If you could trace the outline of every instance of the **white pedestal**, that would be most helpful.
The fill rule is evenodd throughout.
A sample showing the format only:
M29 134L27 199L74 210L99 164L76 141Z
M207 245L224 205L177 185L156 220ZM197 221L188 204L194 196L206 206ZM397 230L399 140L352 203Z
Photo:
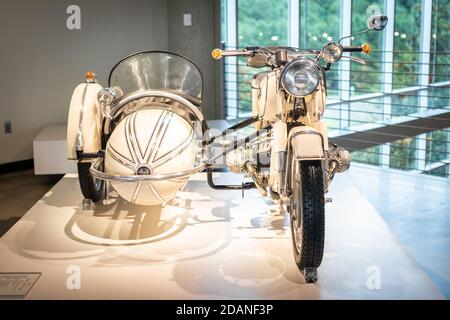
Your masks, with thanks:
M56 125L47 127L34 139L33 144L34 166L36 175L54 174L77 173L76 162L74 161L67 160L66 141L66 125Z
M319 271L319 281L315 284L306 284L293 259L290 227L286 217L280 215L276 205L270 200L262 198L256 190L246 191L243 200L240 191L219 191L210 189L206 183L204 174L196 174L189 182L186 188L174 201L163 208L132 205L122 200L109 205L98 205L94 211L80 211L82 199L76 175L67 175L51 190L6 234L0 240L0 272L42 273L27 295L27 299L443 299L442 295L430 279L393 236L380 216L345 174L336 177L330 195L335 200L327 206L325 256ZM237 178L229 174L217 174L218 183ZM73 288L73 280L79 281L80 289Z

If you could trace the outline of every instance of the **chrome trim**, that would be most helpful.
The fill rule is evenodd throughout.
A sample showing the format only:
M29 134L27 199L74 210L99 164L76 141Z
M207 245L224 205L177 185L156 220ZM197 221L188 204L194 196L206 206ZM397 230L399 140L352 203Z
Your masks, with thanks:
M159 115L154 130L152 131L152 135L149 140L147 145L145 148L143 155L143 159L147 159L146 160L150 159L151 148L149 147L153 144L152 143L154 140L155 133L157 130L161 125L163 114L165 117L166 112L163 110ZM147 160L146 162L148 162ZM141 151L142 153L142 150Z
M258 174L258 173L253 165L248 160L244 165L245 169L251 177L255 184L258 190L261 194L262 196L266 197L267 195L267 191L265 187L263 182Z
M144 163L154 163L155 159L160 147L163 140L169 124L172 117L172 113L163 110L162 115L155 128L151 139L148 146L147 145L148 152L145 156Z
M301 56L294 59L289 62L282 70L279 79L280 84L284 91L288 94L294 97L298 98L302 98L310 95L316 91L320 84L322 75L320 71L321 69L320 65L315 61L306 57ZM295 95L288 91L285 86L284 81L285 83L284 79L285 75L291 67L298 63L302 63L313 64L317 69L318 80L316 86L312 91L307 94L303 95Z
M173 173L163 174L139 175L122 176L120 175L113 175L102 172L97 169L100 165L103 159L99 158L93 162L90 168L90 173L97 179L116 182L137 182L154 181L167 180L176 178L187 177L203 170L206 168L206 164L202 163L192 168L185 170Z
M115 160L117 162L128 168L134 172L136 172L137 169L135 164L121 154L116 150L113 147L109 146L109 149L108 147L107 152L111 158Z
M89 84L87 81L84 85L80 108L79 125L79 127L76 138L75 149L75 154L77 150L78 151L82 151L83 149L83 138L82 134L83 126L83 111L85 103L85 100Z
M101 110L104 117L111 119L112 119L109 109L110 105L114 103L118 96L116 89L112 88L103 88L98 92L97 96L97 100L101 106ZM112 100L108 103L104 102L100 97L101 95L105 95L105 94L110 96L110 100Z
M139 163L143 163L143 162L136 149L136 145L137 141L134 132L135 132L134 127L134 123L136 115L134 112L130 117L126 119L125 126L126 133L125 137L126 139L126 143L132 157L133 162L137 164Z
M135 100L147 97L162 97L174 100L186 106L191 112L191 113L195 115L198 120L203 121L204 119L202 113L190 102L186 99L176 94L164 91L150 90L141 91L135 92L124 97L117 101L117 102L112 109L111 114L114 118L120 115L122 107L131 102Z
M155 196L155 198L156 196L161 203L167 202L165 201L156 189L150 181L147 185L146 183L146 188L150 189Z
M134 189L134 191L131 199L131 203L135 203L138 197L140 190L142 186L142 183L140 182L139 181Z
M163 155L157 159L153 159L152 163L154 168L158 167L164 163L173 159L180 154L186 150L194 140L194 133L191 131L188 138L179 146L174 150L172 150Z
M192 116L196 120L200 122L204 121L203 115L198 108L186 99L176 94L164 91L148 90L143 91L139 91L125 96L117 100L111 105L111 109L109 113L110 117L105 118L106 121L103 127L105 134L110 134L111 121L117 121L117 119L122 113L125 106L133 101L145 98L152 98L150 97L169 99L179 103L182 106L177 106L161 103L155 103L158 105L150 105L152 104L143 105L142 108L160 108L177 114L189 122L194 121L186 115L186 112ZM203 134L199 124L194 130L200 134Z

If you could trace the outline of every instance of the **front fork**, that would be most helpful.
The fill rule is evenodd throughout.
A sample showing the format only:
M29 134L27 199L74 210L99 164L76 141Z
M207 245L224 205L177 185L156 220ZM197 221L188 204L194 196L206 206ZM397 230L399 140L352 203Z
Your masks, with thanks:
M291 165L291 161L309 161L314 160L321 161L324 180L324 193L328 193L328 188L336 173L344 172L349 169L351 160L350 153L346 150L334 144L328 142L327 131L326 125L324 121L319 121L314 124L314 127L304 126L296 126L287 131L286 126L274 124L274 133L273 148L271 156L271 172L272 190L280 194L285 198L290 196L290 177L289 170Z
M288 170L290 162L294 158L299 161L314 160L321 160L324 173L324 177L328 177L328 143L326 125L323 121L316 122L315 127L303 126L295 126L289 130L286 123L279 121L273 125L273 138L270 168L270 176L269 183L273 191L285 197L288 196L290 184ZM329 179L325 179L324 184L327 187Z
M285 194L285 187L287 156L287 149L288 145L287 140L287 123L280 121L273 124L273 137L271 154L270 163L270 177L269 182L271 189L280 195Z

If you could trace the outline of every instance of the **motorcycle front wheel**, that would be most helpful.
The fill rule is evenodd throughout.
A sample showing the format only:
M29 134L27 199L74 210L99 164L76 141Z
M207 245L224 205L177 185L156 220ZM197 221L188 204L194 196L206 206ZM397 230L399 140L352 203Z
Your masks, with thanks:
M307 283L312 283L317 281L317 269L320 265L322 261L324 249L325 229L325 209L324 192L323 171L320 161L299 161L293 160L291 174L291 188L292 192L290 208L292 240L295 261L299 269L304 275Z
M91 161L85 162L78 161L77 165L78 169L78 174L80 187L84 198L92 200L94 203L100 200L104 192L105 184L103 180L95 179L92 175L89 170L91 165Z

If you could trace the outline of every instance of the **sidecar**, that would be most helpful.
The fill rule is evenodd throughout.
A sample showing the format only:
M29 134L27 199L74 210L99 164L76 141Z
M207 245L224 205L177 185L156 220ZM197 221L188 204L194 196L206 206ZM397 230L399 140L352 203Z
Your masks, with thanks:
M112 188L119 196L132 203L144 205L155 205L162 204L172 199L186 184L189 176L204 169L202 139L205 129L205 123L200 108L202 100L203 84L202 74L197 66L190 60L180 55L168 52L156 51L147 51L131 55L118 62L111 70L106 88L97 82L94 74L90 73L86 74L86 81L75 88L70 105L67 130L67 158L77 161L80 186L84 198L95 202L108 195Z

